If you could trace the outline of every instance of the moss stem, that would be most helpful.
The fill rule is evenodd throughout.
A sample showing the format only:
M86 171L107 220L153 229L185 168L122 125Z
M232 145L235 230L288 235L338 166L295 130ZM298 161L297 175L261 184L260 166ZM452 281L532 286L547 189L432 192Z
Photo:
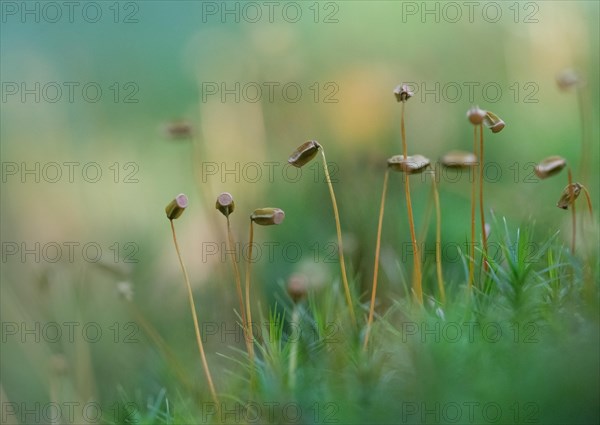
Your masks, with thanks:
M338 253L340 261L340 266L343 285L344 286L345 296L353 325L356 326L356 319L351 295L347 277L344 256L340 221L338 208L334 191L329 173L324 149L322 147L321 152L325 176L328 185L334 213L338 243Z
M254 340L252 326L251 306L250 299L251 264L252 260L253 240L253 220L250 218L249 242L247 263L245 281L246 314L247 326L246 334L250 360L252 366L254 362Z
M571 208L572 216L572 236L571 251L573 255L575 254L576 236L576 213L575 200L574 189L572 181L572 173L570 167L568 170L568 177L569 199Z
M590 215L590 218L594 219L593 218L593 210L592 205L591 198L587 189L584 185L581 185L581 188L584 192L585 198L586 196L586 201Z
M416 237L412 205L410 192L409 173L405 172L403 176L404 178L405 194L407 206L411 240L413 251L413 282L412 286L413 292L419 303L423 303L422 283L420 257L420 254ZM402 102L401 115L401 131L403 150L403 157L406 162L407 159L407 147L405 129L405 102Z
M445 290L444 286L442 269L441 246L441 212L438 189L437 188L436 175L433 171L433 178L432 183L433 187L435 204L436 214L436 269L438 285L438 289L440 294L441 303L445 305L446 299Z
M239 305L239 310L242 321L243 332L248 354L252 351L251 340L248 335L248 326L246 312L242 291L241 282L241 278L237 259L237 255L235 247L235 243L231 229L229 216L226 216L227 224L227 230L229 247L229 251L232 256L232 262Z
M474 173L470 173L471 183L471 230L470 253L469 272L468 293L471 294L474 281L475 253L475 214L476 192L476 180ZM477 151L477 126L474 126L474 139L473 152L478 158ZM478 160L476 165L475 165L469 170L476 171L476 166L480 166L480 161Z
M383 186L380 208L376 241L375 259L372 286L372 290L369 313L365 336L363 347L366 351L368 345L369 337L374 314L374 309L376 296L378 276L380 249L382 227L385 205L385 199L387 190L389 175L389 169L386 169Z
M189 301L193 319L195 331L196 339L200 355L203 368L205 373L212 398L218 409L219 402L206 358L199 327L194 300L188 274L180 252L180 249L177 240L173 220L170 221L173 239L175 247L187 288Z
M479 197L480 217L482 233L483 250L483 254L482 258L484 269L487 273L488 269L487 252L487 234L485 226L484 199L484 145L483 128L483 124L479 124L479 129L480 134L479 143Z

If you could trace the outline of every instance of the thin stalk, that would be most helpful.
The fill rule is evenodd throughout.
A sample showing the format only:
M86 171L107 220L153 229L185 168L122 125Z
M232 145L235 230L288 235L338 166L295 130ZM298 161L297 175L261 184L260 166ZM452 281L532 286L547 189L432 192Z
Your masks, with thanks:
M200 355L203 368L207 379L210 392L213 400L218 408L219 402L208 365L205 354L199 327L191 286L186 268L182 258L176 236L173 220L170 220L171 227L174 244L183 274L186 285L187 286L188 296L194 324L196 339Z
M385 206L385 199L387 190L389 175L389 169L386 169L383 186L379 216L376 242L375 259L373 277L371 300L368 319L363 347L366 351L368 345L369 337L374 314L374 309L376 296L378 277L379 262L382 225Z
M247 343L249 351L249 355L251 363L254 363L254 354L252 322L250 299L250 289L251 267L251 263L253 243L253 220L250 218L249 245L246 271L245 284L246 310L247 326L246 335L249 340Z
M428 201L423 225L421 229L421 237L418 243L420 247L424 246L428 225L430 221L433 205L436 209L436 271L438 283L438 287L442 304L445 304L445 292L442 275L441 256L441 212L439 202L439 194L437 188L437 180L435 170L430 165L433 175L433 179L430 199Z
M574 190L572 184L572 173L570 167L568 170L568 180L569 196L569 200L571 205L572 217L572 231L571 252L573 256L575 255L576 233L576 214ZM575 281L575 277L576 271L575 266L576 265L572 264L572 269L571 284L573 285Z
M293 389L296 383L296 375L298 352L298 338L295 338L290 341L291 346L290 349L289 370L288 368L289 380L290 388ZM298 305L294 304L291 321L291 325L294 326L299 323L299 312Z
M434 192L432 187L430 195L428 199L424 217L423 223L420 230L420 237L418 243L420 247L424 246L428 228L434 204Z
M584 185L581 185L581 189L583 190L585 195L588 208L590 215L591 218L593 218L593 212L591 199L589 193L587 189Z
M593 274L591 268L591 251L586 250L587 256L587 260L584 264L584 277L585 289L587 296L585 297L590 300L594 300L594 285ZM589 212L590 212L590 221L593 222L593 212L591 200L589 193L587 189L583 184L581 187L584 192ZM585 223L585 219L583 219L582 226L582 239L585 239L585 234L583 231L583 224Z
M480 192L479 196L480 218L482 231L483 251L483 260L484 270L488 272L487 251L487 234L485 226L484 201L484 152L483 123L478 126L480 131L479 148L480 157L479 162L479 190Z
M476 179L472 173L470 176L472 180L471 191L471 236L470 251L469 274L469 281L468 286L469 294L471 293L474 282L474 269L475 265L474 261L475 255L475 220L476 186ZM478 127L474 126L474 141L473 152L477 157L477 128ZM480 162L478 160L477 165L472 166L471 170L474 170L476 166L480 166Z
M413 291L419 303L423 304L422 282L420 262L420 255L416 238L413 213L410 193L409 174L405 173L404 177L405 187L405 194L407 205L408 214L412 246L413 248L413 266L414 270L413 279ZM403 155L405 162L407 158L407 147L405 129L405 102L402 102L401 115L401 131L403 150Z
M338 243L338 253L340 260L340 264L342 279L344 287L345 295L353 325L356 326L356 320L351 295L346 273L346 270L344 258L343 247L339 214L336 200L330 176L328 170L324 149L320 149L322 157L325 176L329 189L333 207Z
M591 154L588 147L587 126L587 121L586 117L587 113L586 103L584 97L584 90L578 86L576 90L577 99L578 103L581 127L581 141L580 164L579 168L580 178L584 185L588 183L587 179L588 175L588 158Z
M240 312L242 323L243 331L248 354L252 350L251 345L251 341L248 335L247 323L241 284L241 278L237 260L237 256L235 247L235 243L231 229L229 216L226 216L229 248L230 253L232 253L232 262L234 271L236 290L238 297Z
M423 303L422 284L420 261L420 253L418 248L414 226L414 220L410 195L409 176L407 173L405 176L405 191L407 202L407 207L409 220L411 239L413 250L413 262L414 266L413 286L413 290L417 299L421 304Z
M445 290L444 286L442 270L441 245L441 212L438 189L437 190L436 176L434 171L432 180L434 195L435 206L436 212L436 271L437 275L438 287L442 304L445 304L446 300Z
M568 178L569 196L572 214L572 237L571 250L572 254L575 254L576 234L576 211L575 202L574 189L572 183L572 175L570 167L568 170Z
M405 129L405 102L402 102L401 111L401 134L403 153L404 160L406 160L407 156L407 147Z

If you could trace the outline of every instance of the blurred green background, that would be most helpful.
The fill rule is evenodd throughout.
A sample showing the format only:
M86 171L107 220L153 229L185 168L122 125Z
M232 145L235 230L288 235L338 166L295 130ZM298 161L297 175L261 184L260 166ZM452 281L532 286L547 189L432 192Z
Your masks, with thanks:
M331 248L336 236L328 193L321 170L312 163L295 182L293 169L283 175L288 155L305 140L316 139L323 145L333 168L347 255L358 292L368 299L385 158L400 152L400 109L391 92L395 86L406 81L418 89L406 105L408 150L436 160L449 150L472 150L472 128L464 114L473 103L497 113L508 124L501 134L486 133L486 161L497 163L498 179L491 168L486 185L486 207L515 225L535 219L540 240L562 228L568 242L569 216L554 206L566 182L566 173L542 182L532 175L532 164L550 155L563 155L578 176L582 133L581 114L591 149L586 155L592 168L586 183L598 206L599 6L596 1L499 2L500 17L488 2L477 2L471 20L463 4L375 1L277 3L270 20L267 5L257 2L263 16L256 22L254 6L235 2L152 1L146 2L92 2L101 13L98 23L82 12L87 2L78 3L72 24L61 1L62 17L54 24L54 11L35 1L40 15L22 15L21 2L3 2L1 30L1 82L2 231L1 318L3 325L1 380L5 398L19 402L52 401L55 363L65 359L73 379L60 387L66 400L116 400L119 385L128 393L157 394L171 372L143 328L134 330L137 342L125 342L126 326L141 314L185 363L201 374L193 344L187 300L163 207L179 192L190 196L190 208L175 225L194 287L201 321L234 323L236 303L231 268L224 256L225 222L212 204L221 191L232 192L237 206L231 221L237 240L246 243L249 212L261 206L281 207L287 214L281 226L256 229L256 241L263 247L261 260L254 265L254 283L265 307L285 298L282 285L292 273L305 272L318 284L338 279L339 269ZM386 294L404 294L403 275L409 276L412 263L403 251L410 241L400 177L391 175L382 243L381 297L386 304ZM469 239L469 177L463 174L457 182L441 180L442 239L448 248L444 266L447 282L453 289L464 283L464 271L455 246ZM98 323L103 333L99 343L87 343L76 330L73 342L63 335L54 342L34 328L50 322ZM417 230L423 229L430 192L429 180L411 179ZM208 340L207 349L221 387L225 386L228 361L214 354L230 352L231 341ZM559 91L555 77L565 69L575 69L584 81L579 102L576 90ZM433 220L427 231L426 292L434 289ZM196 141L172 139L164 129L179 119L191 124ZM220 91L221 84L263 88L261 100L253 103L254 91L239 91L240 102ZM86 182L80 170L88 163L97 163L103 174L97 183ZM76 162L73 183L64 164L62 178L52 184L53 163ZM137 313L117 295L120 281L132 286ZM81 248L91 242L102 248L100 262L86 261ZM103 90L98 102L87 101L80 88L89 83ZM300 100L292 103L280 89L289 83L302 89ZM78 83L70 103L64 82ZM52 103L54 82L64 89L59 100ZM63 258L53 263L53 245L61 245ZM39 177L21 172L39 163ZM77 243L71 262L65 242ZM39 93L23 96L21 83ZM273 100L269 99L266 83L275 83ZM37 250L40 258L22 253L22 248ZM268 259L266 242L274 244L273 257ZM29 325L40 338L22 332ZM261 177L252 179L258 163ZM205 90L217 86L217 95Z

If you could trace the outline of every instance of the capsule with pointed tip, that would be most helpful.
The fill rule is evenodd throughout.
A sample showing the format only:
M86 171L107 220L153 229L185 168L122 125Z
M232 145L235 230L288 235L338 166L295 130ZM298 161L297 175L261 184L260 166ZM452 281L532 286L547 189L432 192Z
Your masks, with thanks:
M423 172L430 164L430 160L422 155L417 154L412 156L407 156L405 160L404 155L397 155L390 157L387 161L388 167L394 171L404 172L408 174L418 174Z
M410 90L410 87L406 84L401 84L396 87L393 91L393 93L398 103L399 102L405 102L415 94Z
M175 198L166 206L165 211L167 216L169 220L174 220L181 216L183 212L188 205L188 199L186 195L182 193Z
M567 210L569 205L570 205L577 199L581 192L582 186L581 184L576 182L566 186L562 193L560 198L557 203L557 207ZM571 191L573 195L571 198Z
M486 111L482 110L478 106L474 106L467 111L467 117L471 123L471 124L475 125L479 125L483 122L486 115Z
M281 223L284 219L285 215L284 211L278 208L266 207L268 208L264 208L256 209L250 217L253 222L259 225L277 225Z
M304 143L295 150L290 156L287 162L298 168L302 167L307 163L311 161L317 154L321 146L317 141L313 140Z
M534 171L538 178L543 179L550 177L559 173L566 165L566 161L563 157L557 156L551 156L544 159L538 164L535 166Z
M233 212L235 208L235 204L233 198L231 194L227 192L222 192L217 198L215 207L225 216L227 217Z

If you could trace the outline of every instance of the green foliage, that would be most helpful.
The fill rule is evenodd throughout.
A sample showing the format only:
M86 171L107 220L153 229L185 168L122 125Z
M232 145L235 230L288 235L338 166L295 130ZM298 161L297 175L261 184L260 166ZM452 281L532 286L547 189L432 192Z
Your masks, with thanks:
M294 423L297 413L303 423L446 423L461 415L460 423L487 423L497 416L500 423L595 423L598 418L598 313L596 299L582 299L582 275L571 272L581 266L558 241L556 232L537 244L532 223L512 229L504 218L495 222L494 228L500 255L487 257L491 268L487 275L477 263L481 278L470 298L466 291L466 283L453 290L446 306L430 296L423 307L405 297L393 297L391 305L376 313L371 344L365 352L356 331L352 326L338 281L310 293L308 300L295 306L287 299L270 307L266 318L261 317L262 330L256 340L257 354L256 367L249 367L247 355L239 350L227 358L232 374L220 386L230 388L221 392L223 410L209 418L216 423L244 422L259 413L261 423ZM192 421L212 410L204 406L204 411L187 395L188 412L178 407L179 418L169 412L166 394L161 390L145 408L130 414L142 423L177 423L187 417ZM294 344L298 351L295 384L291 385L289 364Z

